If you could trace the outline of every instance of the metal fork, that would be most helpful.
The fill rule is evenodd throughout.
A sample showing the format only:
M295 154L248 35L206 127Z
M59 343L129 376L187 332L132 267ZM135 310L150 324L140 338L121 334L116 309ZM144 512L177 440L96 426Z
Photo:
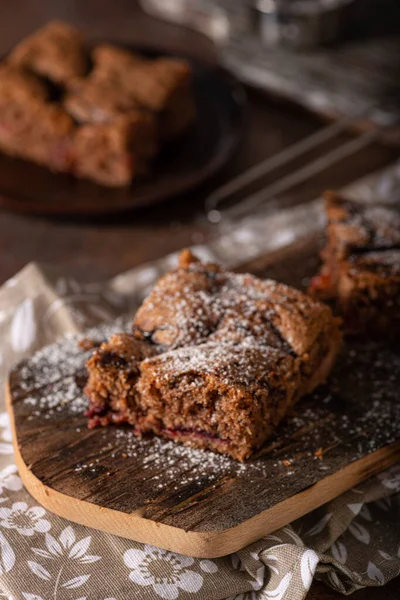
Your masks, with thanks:
M280 167L285 166L295 159L343 133L359 122L360 117L347 117L328 126L292 145L277 154L258 163L212 192L205 202L205 207L209 221L217 224L223 216L232 217L242 216L274 196L283 193L300 184L360 150L379 138L383 129L375 128L367 131L298 169L286 175L264 188L248 196L243 200L228 208L222 208L233 195L243 191L251 184Z

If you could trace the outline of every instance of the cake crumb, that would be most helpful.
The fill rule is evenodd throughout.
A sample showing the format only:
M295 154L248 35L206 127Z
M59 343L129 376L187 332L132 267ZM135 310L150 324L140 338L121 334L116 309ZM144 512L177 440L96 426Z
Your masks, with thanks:
M93 349L99 346L98 342L90 338L82 338L78 343L78 347L83 350L86 351Z
M323 451L322 447L319 447L314 453L314 457L318 459L319 460L323 460Z

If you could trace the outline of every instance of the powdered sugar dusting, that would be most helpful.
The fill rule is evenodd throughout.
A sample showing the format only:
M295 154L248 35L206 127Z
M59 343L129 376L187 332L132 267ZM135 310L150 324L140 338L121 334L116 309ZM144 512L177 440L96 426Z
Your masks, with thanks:
M232 385L252 386L259 381L265 381L266 374L272 371L279 372L281 376L290 374L290 370L294 370L294 360L289 356L272 347L260 345L250 337L244 339L240 345L234 346L228 343L208 343L195 346L185 347L161 354L155 360L159 369L159 379L164 380L187 374L191 376L191 381L187 386L194 387L203 385L203 375L217 375L221 384ZM151 363L154 359L150 359Z
M50 429L44 428L42 435L50 435L53 421L66 430L60 442L78 449L76 456L70 452L65 455L66 468L76 474L84 486L89 486L93 477L101 476L120 477L126 472L129 477L138 478L142 502L152 501L164 494L176 493L184 497L225 481L235 480L246 485L256 485L266 504L277 495L291 493L315 482L336 470L344 453L348 462L354 461L400 438L400 355L396 349L371 343L354 343L346 349L333 374L329 386L320 388L316 394L300 403L255 458L242 464L226 456L191 448L158 438L138 439L129 427L111 427L88 431L84 411L88 403L82 392L84 381L84 363L89 354L80 349L77 342L83 336L68 336L57 343L42 349L19 369L13 392L20 394L23 413L31 422L33 431L48 420ZM129 320L120 321L85 332L85 337L100 341L119 331L129 329ZM95 453L92 444L90 454L85 457L85 439L95 440ZM275 491L271 497L271 485Z
M352 241L351 246L354 241L356 246L360 245L369 247L370 249L389 248L400 244L400 212L396 206L380 205L368 206L356 202L350 203L344 201L344 206L348 212L348 216L344 219L344 225L348 231L353 230L358 230L359 234L359 240L355 243L354 234L351 238Z
M48 385L59 381L67 376L73 375L83 368L86 360L90 356L90 351L83 352L78 348L79 340L89 338L100 343L115 333L124 330L128 331L130 324L128 318L122 318L89 330L82 334L66 334L55 343L41 349L19 367L19 386L22 392L36 390Z
M137 312L135 319L135 326L154 342L167 349L171 349L211 342L240 343L248 338L256 341L260 344L299 354L306 352L330 319L330 312L328 308L297 290L271 280L262 280L249 274L239 274L222 271L218 267L191 262L189 266L170 273L161 280Z

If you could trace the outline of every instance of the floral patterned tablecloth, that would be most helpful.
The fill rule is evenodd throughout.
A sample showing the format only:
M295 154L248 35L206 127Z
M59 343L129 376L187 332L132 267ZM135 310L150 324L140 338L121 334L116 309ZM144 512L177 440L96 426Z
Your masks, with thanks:
M299 520L233 555L213 560L195 559L113 536L69 522L45 510L24 489L14 462L9 423L2 395L0 401L0 598L34 600L124 600L137 597L144 600L175 599L299 600L305 597L314 578L321 580L340 592L349 593L362 587L381 585L400 574L400 464L393 467ZM65 333L77 333L102 321L133 310L155 280L175 259L170 257L162 261L132 270L103 285L82 284L34 264L29 265L0 289L0 373L3 380L13 363ZM200 251L209 255L205 248Z

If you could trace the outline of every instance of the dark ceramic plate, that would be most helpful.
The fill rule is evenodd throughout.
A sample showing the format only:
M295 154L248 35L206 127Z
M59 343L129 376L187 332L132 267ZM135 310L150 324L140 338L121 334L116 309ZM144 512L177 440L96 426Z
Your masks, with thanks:
M55 174L46 169L25 161L8 157L0 152L0 208L17 212L59 216L97 215L121 212L153 204L186 192L202 183L212 176L228 161L241 135L245 93L238 81L225 71L200 64L190 59L194 71L193 86L197 109L197 119L184 136L165 147L153 163L151 173L145 179L135 180L129 188L106 188L86 180L76 179L69 175ZM146 51L147 55L157 56L161 53Z

